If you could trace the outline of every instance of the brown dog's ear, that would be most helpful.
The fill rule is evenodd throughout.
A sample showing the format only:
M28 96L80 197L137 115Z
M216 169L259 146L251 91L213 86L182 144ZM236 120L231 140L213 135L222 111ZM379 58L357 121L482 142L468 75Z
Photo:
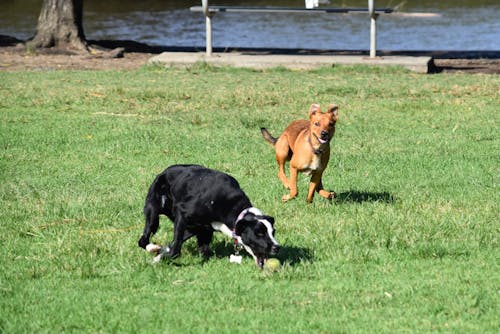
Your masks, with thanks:
M320 105L318 104L312 104L310 108L309 114L309 118L310 117L317 113L318 112L320 112Z
M339 116L338 115L338 111L339 107L338 106L334 104L330 104L328 107L328 113L332 113L332 119L335 121L337 121Z

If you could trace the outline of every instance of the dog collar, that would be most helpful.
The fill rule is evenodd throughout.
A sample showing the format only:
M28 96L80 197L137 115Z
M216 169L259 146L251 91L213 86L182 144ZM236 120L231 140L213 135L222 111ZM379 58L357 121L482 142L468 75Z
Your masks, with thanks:
M240 212L234 223L234 226L232 230L232 237L234 241L235 248L239 246L238 245L239 241L238 242L239 237L236 233L236 227L239 221L241 221L246 214L248 213L251 208L247 208Z
M239 250L240 252L243 247L242 245L239 241L240 237L236 234L236 227L239 221L241 221L245 215L249 212L251 208L246 208L248 209L244 209L238 216L234 223L234 226L232 232L232 238L234 243L235 253L236 256L239 255Z
M236 227L237 225L243 218L247 213L252 213L257 216L261 216L264 214L257 208L253 207L249 207L241 211L234 223L234 226L232 232L232 237L234 242L235 254L238 255L240 250L242 250L244 246L242 242L241 241L241 237L236 234Z
M235 221L235 229L237 224L237 223L242 220L245 215L249 212L251 208L247 208L245 209L240 213Z
M320 155L323 154L324 150L324 148L321 148L321 144L320 143L320 147L316 149L313 145L309 136L308 141L312 149L314 154L316 155Z

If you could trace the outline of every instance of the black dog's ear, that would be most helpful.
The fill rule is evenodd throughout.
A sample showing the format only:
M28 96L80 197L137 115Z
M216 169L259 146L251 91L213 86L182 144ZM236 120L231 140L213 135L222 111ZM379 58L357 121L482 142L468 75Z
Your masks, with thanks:
M241 236L243 232L249 225L253 220L251 217L246 217L250 215L246 214L242 219L238 221L235 227L235 233L237 236Z
M250 224L254 223L257 221L257 217L254 213L248 212L238 221L235 227L235 233L240 236L246 228L250 226Z
M243 216L242 221L246 221L248 222L255 221L256 219L256 218L255 214L254 214L250 212L247 213Z
M275 220L273 217L265 215L261 216L257 216L254 214L249 212L244 215L237 223L235 229L235 234L241 236L245 228L249 227L253 223L255 223L260 219L268 220L273 227Z
M264 216L264 219L270 222L272 226L273 224L274 226L275 221L274 217L268 216Z
M273 219L275 218L267 215L256 215L252 213L247 213L243 218L243 220L245 220L249 222L256 221L261 219L269 221L272 224L270 225L274 225L275 220Z

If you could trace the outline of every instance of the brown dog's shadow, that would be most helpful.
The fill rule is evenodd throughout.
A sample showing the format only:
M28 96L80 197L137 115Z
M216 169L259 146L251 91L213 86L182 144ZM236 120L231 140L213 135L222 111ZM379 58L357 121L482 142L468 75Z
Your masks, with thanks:
M395 197L391 194L387 192L364 192L353 190L344 192L337 194L335 198L335 202L340 203L357 203L370 202L374 202L395 203Z
M301 263L302 262L313 262L313 257L312 253L309 249L301 247L287 246L282 246L277 256L276 256L282 263L286 263L292 267Z

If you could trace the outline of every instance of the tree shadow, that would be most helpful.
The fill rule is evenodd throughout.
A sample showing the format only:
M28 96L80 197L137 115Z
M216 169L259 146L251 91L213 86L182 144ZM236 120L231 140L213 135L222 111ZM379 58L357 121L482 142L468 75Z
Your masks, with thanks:
M335 198L335 202L340 203L355 203L372 202L395 203L395 197L391 194L387 192L366 192L354 190L349 190L351 191L344 192L337 194Z

